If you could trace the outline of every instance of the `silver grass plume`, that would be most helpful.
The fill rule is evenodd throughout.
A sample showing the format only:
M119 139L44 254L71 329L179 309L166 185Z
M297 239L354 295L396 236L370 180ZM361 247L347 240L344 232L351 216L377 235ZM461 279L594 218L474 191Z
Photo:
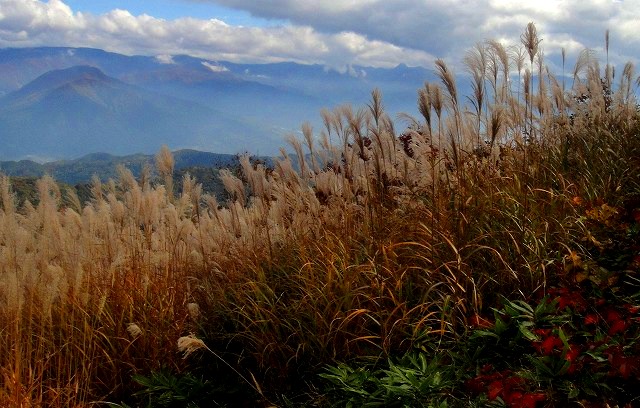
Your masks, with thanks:
M127 331L131 337L135 339L141 335L142 335L142 330L137 324L133 323L129 323L127 326Z
M521 41L525 48L529 56L530 60L531 66L533 66L534 57L536 56L539 50L539 45L542 40L538 38L537 31L534 22L528 23L524 33L520 37Z
M156 167L161 176L164 178L166 190L171 201L173 198L173 174L175 163L172 153L166 145L163 145L160 150L156 156Z
M196 337L192 333L191 335L180 337L177 342L178 350L183 354L183 358L186 358L193 353L201 349L208 349L204 342Z
M418 91L418 107L420 112L424 118L427 126L429 130L429 134L431 134L431 119L432 103L430 89L427 82L424 87Z
M443 83L449 94L452 105L456 113L458 109L458 100L457 89L454 76L448 68L445 62L441 59L437 59L435 63L437 71L436 73Z

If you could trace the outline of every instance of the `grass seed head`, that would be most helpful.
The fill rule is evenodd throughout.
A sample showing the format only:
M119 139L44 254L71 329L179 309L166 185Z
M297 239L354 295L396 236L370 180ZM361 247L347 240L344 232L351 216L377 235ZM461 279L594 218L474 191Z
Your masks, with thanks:
M137 324L133 323L129 323L127 326L127 331L131 337L135 339L141 335L142 335L142 330Z
M186 358L191 354L196 351L202 349L208 349L204 342L200 339L196 338L194 334L189 334L191 335L180 337L178 340L178 350L183 353L183 357Z

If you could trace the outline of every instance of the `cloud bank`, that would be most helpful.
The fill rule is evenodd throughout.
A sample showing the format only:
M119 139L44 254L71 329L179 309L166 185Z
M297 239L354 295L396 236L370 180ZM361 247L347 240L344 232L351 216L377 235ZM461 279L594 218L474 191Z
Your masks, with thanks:
M74 11L61 0L52 0L45 2L34 0L0 0L0 47L52 46L93 47L128 54L162 55L166 59L168 55L185 54L216 60L228 60L236 62L268 62L291 61L306 63L317 63L338 67L350 64L392 67L403 61L411 65L430 65L435 58L426 51L402 47L386 41L372 40L363 35L353 32L323 33L305 25L288 25L273 27L255 27L231 26L218 19L205 20L193 18L182 18L168 21L144 14L135 16L125 10L116 9L100 16Z
M245 11L262 18L288 21L283 25L263 27L235 26L218 19L205 20L193 17L166 20L147 15L133 15L126 10L116 9L104 14L96 15L73 10L61 0L0 0L0 47L51 46L94 47L127 54L157 55L169 63L171 55L187 54L214 60L228 60L236 62L266 62L293 61L303 63L317 63L338 68L353 65L392 67L400 63L432 67L435 58L444 58L455 64L461 60L465 50L478 41L491 38L507 44L519 44L520 33L528 22L535 21L542 39L546 56L557 57L563 47L574 59L583 47L603 51L605 30L610 29L612 61L622 63L630 60L637 62L640 51L640 20L638 16L640 0L477 0L278 0L264 1L242 0L190 0L195 2L212 3Z

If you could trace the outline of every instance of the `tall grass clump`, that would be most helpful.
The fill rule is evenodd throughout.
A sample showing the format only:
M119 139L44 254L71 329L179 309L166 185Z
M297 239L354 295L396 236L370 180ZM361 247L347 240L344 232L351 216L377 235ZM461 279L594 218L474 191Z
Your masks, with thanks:
M94 179L92 201L82 207L76 197L66 197L49 176L38 182L39 202L18 207L8 177L0 178L0 373L0 406L84 406L93 401L146 402L169 407L171 394L179 401L202 401L202 394L218 403L283 404L312 399L327 402L318 387L318 373L333 379L344 371L323 372L327 364L359 362L377 370L388 367L377 384L391 393L404 389L401 399L410 405L421 399L397 381L405 366L414 375L422 374L424 389L446 400L460 375L449 369L435 375L433 369L458 362L444 352L506 299L527 300L533 292L543 296L573 278L570 272L590 259L630 254L634 246L616 246L601 236L614 230L610 220L634 219L640 198L639 126L635 92L638 80L630 62L616 79L608 62L604 76L592 51L582 52L570 77L555 77L547 68L536 28L530 23L522 37L522 47L508 48L495 40L477 44L464 58L473 93L465 100L459 95L457 80L445 60L435 62L439 82L426 83L418 92L419 118L405 117L410 125L398 133L385 111L381 92L374 90L369 104L359 110L346 105L322 111L323 129L302 128L303 140L289 138L294 154L283 153L272 168L243 157L239 169L220 171L227 197L208 196L190 176L174 181L172 154L164 147L157 157L158 183L147 176L137 180L123 167L117 180L104 183ZM203 389L200 397L184 389ZM611 261L608 267L631 268ZM390 402L369 389L384 405Z

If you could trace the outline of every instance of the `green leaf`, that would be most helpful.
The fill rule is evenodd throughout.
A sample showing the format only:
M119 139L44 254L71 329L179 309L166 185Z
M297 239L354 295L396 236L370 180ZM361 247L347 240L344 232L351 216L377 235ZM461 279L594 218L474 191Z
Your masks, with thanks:
M490 337L500 340L500 336L497 334L491 331L483 330L474 330L472 334L471 338Z
M562 353L563 358L565 357L570 347L569 345L568 338L560 326L558 329L558 335L561 340L562 341L564 346L563 349L563 355Z
M528 329L524 323L527 323L525 322L524 322L519 325L519 330L521 334L522 334L524 338L530 341L537 341L540 339L535 334Z
M496 316L495 320L494 331L498 336L503 333L508 329L508 324L498 316Z
M567 382L567 384L569 388L568 398L570 399L574 399L578 397L580 393L580 392L579 388L575 386L576 385L570 382Z

